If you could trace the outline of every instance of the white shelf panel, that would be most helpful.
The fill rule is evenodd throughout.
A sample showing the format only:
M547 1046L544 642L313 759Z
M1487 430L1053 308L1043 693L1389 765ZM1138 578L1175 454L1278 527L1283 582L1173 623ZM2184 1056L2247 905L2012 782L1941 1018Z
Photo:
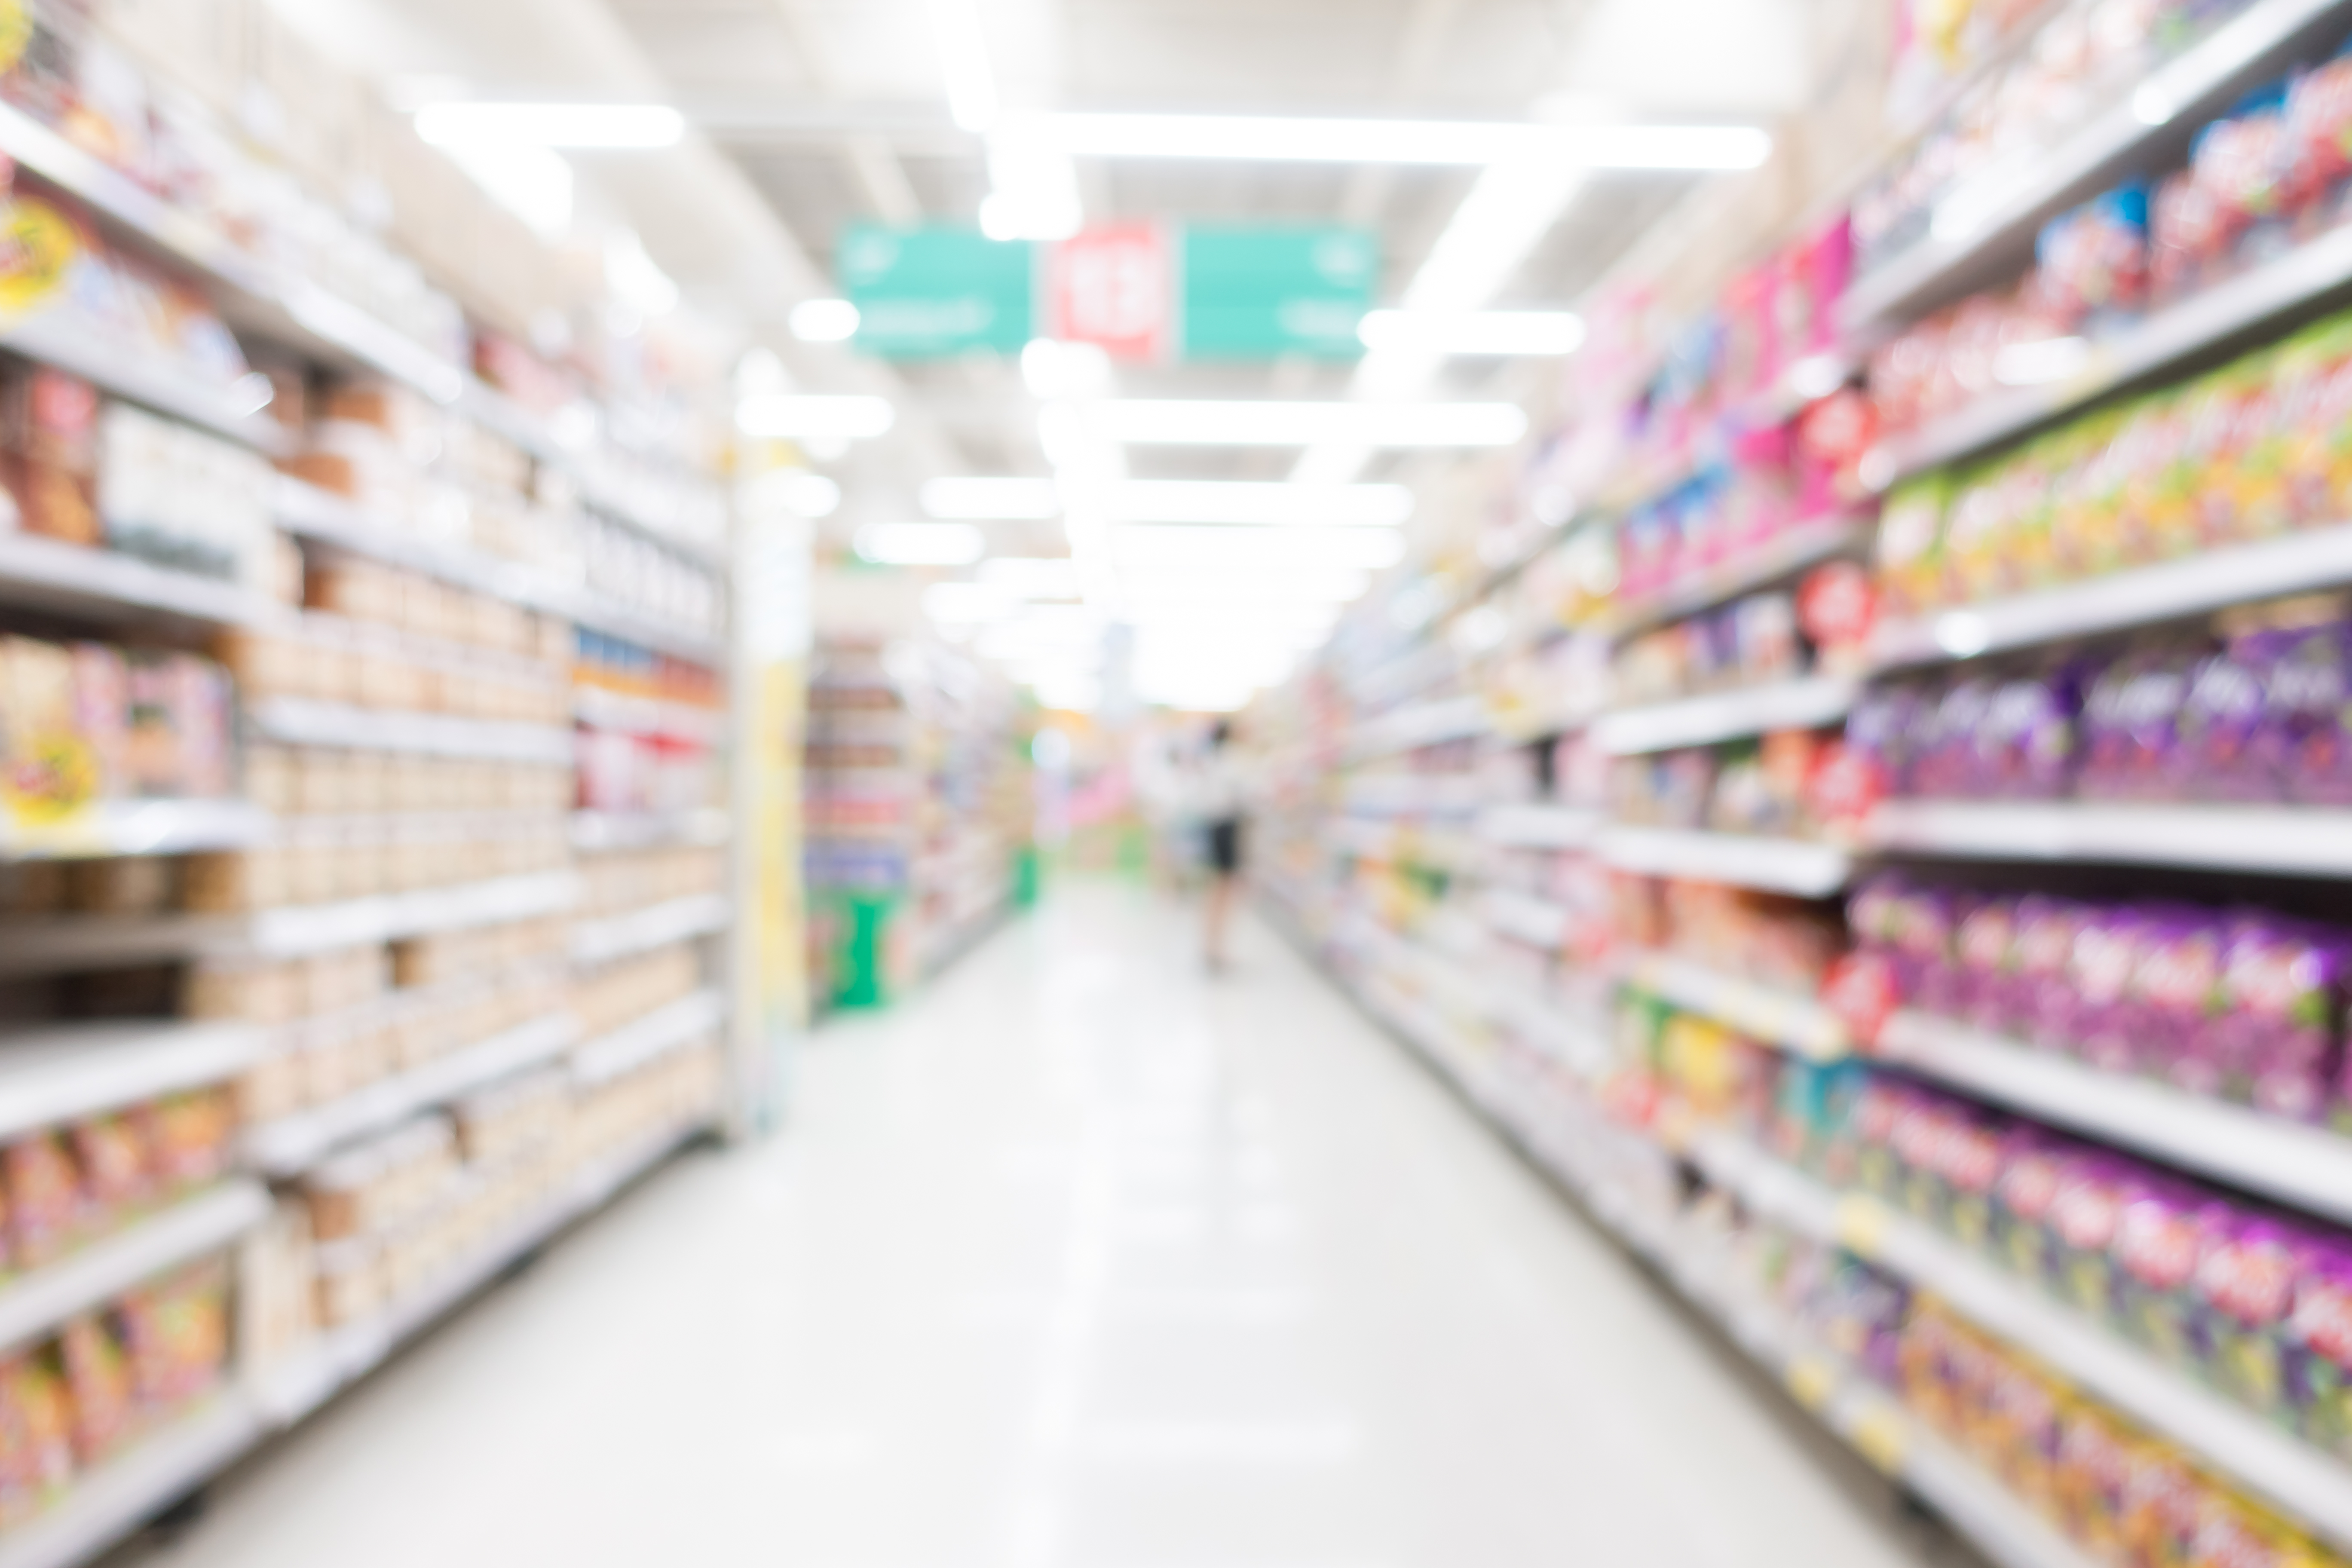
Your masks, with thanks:
M258 1059L268 1043L261 1030L241 1025L160 1022L83 1025L40 1028L0 1044L0 1139L108 1111L160 1096L230 1081Z
M253 704L247 710L249 726L263 738L289 744L408 752L452 758L504 761L570 767L576 759L576 744L572 730L553 726L474 720L436 714L382 710L305 699L274 698Z
M1481 816L1476 830L1489 843L1507 847L1564 850L1589 848L1604 824L1603 815L1595 810L1549 805L1517 805L1491 808Z
M728 1012L724 995L714 988L691 994L578 1047L571 1055L576 1078L587 1084L606 1082L684 1047L719 1028Z
M251 391L220 386L153 353L110 339L97 323L77 320L63 310L50 309L0 325L0 349L64 370L119 397L197 426L273 457L288 456L295 449L293 437L264 414Z
M487 595L536 608L560 611L578 584L547 570L502 559L471 548L423 536L402 520L379 516L341 496L305 482L281 475L273 496L273 516L283 531L358 555L410 570Z
M2281 876L2326 878L2352 874L2352 811L2321 808L2144 805L2100 802L2020 803L1899 800L1875 808L1864 831L1868 846L1883 852L1990 859L2146 865L2263 872Z
M728 813L714 807L674 813L622 813L582 811L572 816L572 839L574 848L585 854L674 846L718 847L728 842L731 830Z
M252 805L234 798L100 802L54 822L28 821L0 809L0 860L78 859L176 855L247 847L265 841L274 829L271 817Z
M1368 723L1349 749L1351 760L1361 760L1489 734L1494 722L1482 700L1473 695L1422 703L1386 714Z
M320 906L298 906L259 911L245 919L217 945L223 950L254 952L277 956L297 956L341 948L562 913L576 906L583 888L577 873L561 870Z
M1715 882L1810 898L1826 897L1842 889L1852 877L1852 856L1838 847L1794 839L1725 833L1612 826L1602 832L1597 847L1601 859L1619 868L1648 875Z
M1784 531L1761 546L1645 599L1621 604L1601 625L1608 635L1622 638L1708 608L1784 578L1814 564L1867 545L1875 526L1871 521L1838 516L1807 523Z
M1920 619L1884 624L1872 639L1872 658L1880 668L1943 661L2120 630L2219 610L2242 602L2352 583L2352 526L2336 526L2210 552L2011 598L1949 609Z
M2094 1070L2074 1060L1929 1015L1902 1010L1888 1020L1874 1047L1874 1056L1944 1084L2077 1131L2136 1149L2149 1156L2340 1222L2352 1224L2352 1138L2179 1090L2159 1082Z
M247 1163L272 1176L292 1175L309 1168L336 1147L365 1134L385 1130L425 1109L444 1103L509 1075L559 1058L572 1046L578 1036L576 1022L567 1015L541 1018L329 1103L247 1128L243 1143Z
M0 1535L0 1568L69 1568L86 1563L218 1473L259 1441L264 1426L254 1405L238 1392L226 1389L90 1472L79 1476L53 1507Z
M708 1129L709 1119L697 1119L584 1170L543 1210L518 1224L502 1237L406 1299L373 1317L325 1334L314 1347L251 1378L248 1388L256 1407L275 1426L292 1426L383 1363L394 1352L491 1284L512 1264L611 1201L614 1194Z
M1597 721L1592 733L1600 749L1612 755L1632 755L1704 745L1780 731L1817 729L1842 721L1853 706L1860 683L1825 675L1612 712Z
M194 1196L144 1218L117 1233L88 1244L47 1267L15 1277L0 1290L0 1351L12 1351L53 1331L71 1317L102 1305L160 1274L225 1248L269 1214L268 1192L259 1183L239 1180Z
M161 567L128 554L100 547L83 546L25 533L0 531L0 602L113 624L129 623L159 616L206 626L256 625L280 613L278 606L242 584Z
M1937 1233L1865 1195L1836 1195L1734 1139L1707 1138L1693 1148L1699 1163L1712 1177L1743 1194L1753 1207L1823 1240L1838 1244L1933 1291L1978 1325L2063 1370L2071 1381L2163 1435L2341 1544L2352 1542L2352 1468L2271 1426L2257 1415L2157 1361L2134 1345Z
M1623 974L1627 984L1687 1010L1703 1014L1758 1038L1818 1060L1832 1060L1850 1053L1849 1032L1842 1020L1812 996L1792 993L1718 973L1672 952L1645 952L1630 954Z
M632 697L594 688L580 688L575 694L574 715L582 721L600 729L665 738L699 746L715 745L721 737L727 721L724 711L653 699Z
M2339 16L2336 0L2258 0L2238 16L2153 73L2132 93L2052 147L2027 150L1974 177L1939 202L1929 234L1909 248L1861 275L1846 293L1840 317L1848 331L1869 336L1990 278L1988 271L2030 253L2032 238L2045 220L2135 171L2153 143L2178 144L2182 128L2225 109L2243 91L2273 75L2301 42L2315 39Z
M181 957L234 942L244 928L228 917L165 916L153 918L62 917L49 920L0 922L0 975L60 973L129 965Z
M1499 933L1527 944L1549 950L1558 948L1566 937L1571 919L1569 910L1539 898L1498 888L1486 892L1479 903L1488 927Z
M717 665L725 653L720 637L704 629L681 625L618 602L589 588L566 595L560 611L576 624L643 647L699 664Z
M572 957L583 964L601 963L723 931L730 922L731 908L728 900L719 894L681 899L624 914L577 925L573 933Z

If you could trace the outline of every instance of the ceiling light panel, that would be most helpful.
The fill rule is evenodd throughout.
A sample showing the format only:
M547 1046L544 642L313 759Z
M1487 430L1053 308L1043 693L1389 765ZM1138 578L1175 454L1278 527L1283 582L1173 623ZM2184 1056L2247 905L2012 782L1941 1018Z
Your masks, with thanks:
M1237 447L1298 447L1357 443L1376 448L1406 449L1509 447L1521 439L1528 426L1525 413L1515 405L1489 403L1381 404L1127 400L1108 402L1087 413L1091 427L1097 438L1135 445Z
M1412 490L1398 485L1316 486L1270 482L1133 481L1116 489L1108 500L1112 522L1394 527L1408 521L1415 507Z
M921 510L931 518L954 521L1049 521L1061 517L1063 507L1060 488L1055 479L1035 478L944 478L926 482L920 492Z
M744 398L738 405L738 428L754 439L829 440L872 439L886 434L895 425L895 410L888 401L880 397L845 395L761 395Z
M1454 165L1483 165L1516 160L1538 160L1556 166L1610 169L1708 171L1754 169L1770 154L1771 138L1759 129L1743 126L1597 125L1130 114L1055 114L1037 118L1033 133L1075 157Z
M1373 351L1454 356L1515 357L1558 357L1574 353L1585 340L1585 328L1580 318L1568 311L1480 311L1448 313L1385 310L1368 312L1359 330L1364 346Z
M979 528L961 523L902 523L870 525L858 531L854 543L857 555L871 563L910 566L965 566L979 560L986 550L986 538Z
M1402 535L1390 531L1342 530L1236 529L1213 526L1127 527L1112 531L1112 555L1123 573L1162 567L1253 572L1269 569L1383 570L1402 560L1406 547Z
M683 137L686 122L677 110L657 104L601 104L439 102L419 108L414 124L421 140L436 146L526 145L551 148L627 150L664 148L677 143Z

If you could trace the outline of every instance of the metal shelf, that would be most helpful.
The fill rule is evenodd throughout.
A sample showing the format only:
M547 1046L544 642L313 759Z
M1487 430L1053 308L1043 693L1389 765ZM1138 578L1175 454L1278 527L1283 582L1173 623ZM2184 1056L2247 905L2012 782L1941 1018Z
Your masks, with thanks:
M2294 56L2340 32L2343 17L2337 0L2258 0L2244 12L2151 74L2130 94L2050 147L2022 150L2005 164L1983 171L1938 202L1927 237L1863 274L1847 291L1840 317L1848 333L1866 338L1996 279L2029 258L2034 237L2048 219L2134 173L2150 173L2181 146L2200 121L2223 111L2243 92L2273 76Z
M1727 884L1808 898L1826 897L1842 889L1852 877L1853 857L1836 846L1794 839L1717 832L1611 826L1602 832L1597 844L1601 858L1618 868L1643 874Z
M575 962L584 964L603 963L720 931L731 922L731 904L722 894L688 897L577 925L573 932L572 953Z
M159 567L137 557L101 547L84 546L24 533L0 531L0 602L108 624L128 624L160 618L206 627L258 624L281 613L278 605L239 584Z
M235 798L99 802L55 821L28 820L0 808L0 861L96 858L165 856L248 847L265 841L274 829L273 820L257 807Z
M290 456L296 445L293 436L260 411L267 404L209 381L152 352L112 340L102 323L73 316L62 308L50 308L0 326L0 349L68 372L118 397L200 426L273 458Z
M1843 721L1859 691L1859 682L1837 677L1817 676L1617 711L1601 717L1593 727L1594 741L1602 752L1622 756L1710 744L1779 731L1817 729Z
M229 1082L259 1058L267 1044L261 1030L243 1025L160 1022L69 1026L36 1030L0 1045L0 1139L108 1111L167 1094Z
M1389 713L1370 722L1348 750L1350 760L1359 761L1454 741L1480 737L1492 732L1493 723L1481 698L1463 697L1418 704Z
M341 496L305 482L281 475L273 495L273 516L283 531L356 554L416 572L500 599L554 613L562 613L578 590L577 584L548 570L497 557L471 548L420 536L402 520L376 515Z
M1843 1021L1815 998L1722 973L1668 952L1640 952L1630 954L1622 974L1626 984L1687 1010L1706 1015L1759 1039L1817 1060L1835 1059L1850 1053L1850 1034Z
M572 847L583 853L599 853L674 846L716 847L728 842L731 830L728 814L715 807L670 813L577 812L570 818Z
M1772 538L1764 544L1646 598L1620 604L1599 623L1605 634L1620 639L1713 606L1754 589L1761 588L1812 565L1861 548L1869 542L1875 522L1849 516L1836 516L1798 525Z
M1570 912L1561 906L1536 897L1496 888L1483 894L1479 906L1489 928L1500 934L1538 948L1557 949L1564 940L1570 922Z
M253 704L247 710L249 726L263 738L289 744L405 752L453 758L504 761L568 766L575 761L576 742L570 728L475 720L434 714L383 710L305 699L274 698Z
M0 1568L70 1568L88 1562L217 1474L259 1441L265 1430L259 1414L241 1391L230 1387L209 1396L194 1412L179 1416L91 1471L77 1476L57 1504L0 1535Z
M2076 1131L2133 1148L2151 1157L2341 1222L2352 1223L2352 1138L2177 1089L2160 1082L2095 1070L2074 1060L1929 1015L1902 1010L1888 1019L1874 1047L1874 1056L1927 1078Z
M2288 806L2157 805L2095 801L2033 803L1907 800L1881 804L1867 821L1864 837L1871 848L1885 853L1997 860L2159 866L2255 872L2301 878L2352 876L2352 811Z
M561 1057L577 1040L577 1023L566 1014L539 1019L326 1104L249 1127L243 1141L247 1163L272 1176L292 1175L309 1168L336 1147L360 1136L390 1128L423 1110L444 1103L514 1073Z
M1491 808L1480 817L1476 831L1490 843L1506 847L1570 850L1589 847L1603 825L1602 815L1597 811L1566 806L1519 805Z
M54 1331L69 1319L104 1304L167 1270L221 1250L265 1218L271 1209L268 1193L258 1182L240 1179L184 1200L80 1247L58 1261L12 1279L0 1291L0 1351L13 1351Z
M2352 1468L2274 1427L2246 1408L2206 1389L2134 1345L1944 1237L1867 1195L1834 1194L1733 1138L1710 1136L1696 1141L1691 1153L1709 1177L1740 1194L1750 1207L1823 1241L1853 1252L1935 1293L1976 1324L2064 1371L2072 1381L2310 1524L2339 1545L2352 1542Z
M608 1081L684 1047L718 1029L727 1015L726 997L716 989L708 989L673 1002L621 1027L579 1046L571 1055L575 1077L591 1085Z
M2352 526L2338 525L2255 543L2225 548L2019 596L1954 607L1921 618L1882 625L1872 640L1871 658L1881 668L1943 661L2120 630L2211 612L2245 601L2352 583Z
M576 873L560 870L331 904L270 909L246 917L218 944L219 950L259 952L275 956L293 956L564 912L577 904L582 885Z

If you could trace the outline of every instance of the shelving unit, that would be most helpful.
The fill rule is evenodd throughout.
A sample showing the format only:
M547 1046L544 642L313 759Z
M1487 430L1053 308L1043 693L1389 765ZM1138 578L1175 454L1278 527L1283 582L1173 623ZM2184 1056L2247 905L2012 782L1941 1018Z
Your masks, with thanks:
M1595 722L1592 734L1601 750L1614 755L1630 755L1711 744L1778 731L1818 729L1837 723L1846 716L1861 689L1858 681L1819 675L1759 688L1718 692L1605 714Z
M1877 852L1991 860L2125 864L2252 871L2294 878L2334 878L2352 873L2352 813L2314 808L2143 805L2077 800L2047 804L1906 800L1882 804L1868 819L1865 837Z
M1843 889L1853 874L1852 855L1836 846L1794 839L1693 830L1612 826L1601 834L1596 849L1601 859L1619 869L1667 878L1686 878L1809 898L1827 896Z
M1763 1041L1817 1060L1834 1060L1848 1055L1853 1046L1845 1023L1811 995L1790 992L1719 973L1668 952L1636 952L1624 955L1622 973L1627 985L1689 1011L1709 1016Z
M257 1182L236 1180L194 1195L135 1221L119 1232L89 1241L55 1263L16 1276L0 1289L0 1352L15 1351L53 1331L72 1317L101 1306L131 1289L178 1266L216 1253L260 1222L269 1211L268 1194Z

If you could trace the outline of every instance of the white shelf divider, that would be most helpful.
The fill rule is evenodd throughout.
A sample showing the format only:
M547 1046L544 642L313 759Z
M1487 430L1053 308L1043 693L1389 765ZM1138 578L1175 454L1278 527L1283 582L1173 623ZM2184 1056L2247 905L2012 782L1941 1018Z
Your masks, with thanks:
M1650 875L1717 882L1809 898L1826 897L1842 889L1852 877L1853 857L1836 846L1795 839L1717 832L1613 826L1604 830L1597 843L1601 858L1618 868Z
M731 831L726 812L708 808L676 813L625 813L585 811L574 813L570 825L573 848L584 853L602 853L672 845L713 847L726 843Z
M158 566L131 555L104 548L79 545L20 532L0 532L0 601L120 624L160 616L209 626L257 625L279 612L269 600L241 584Z
M0 348L69 373L127 401L141 404L273 457L290 456L295 443L288 431L261 412L267 401L256 401L252 386L242 390L215 384L152 351L112 339L102 322L80 318L63 307L51 307L0 325Z
M557 870L321 906L297 906L259 911L244 919L218 945L223 949L287 957L560 913L575 906L581 895L581 879L575 872Z
M552 1014L327 1103L247 1128L244 1148L247 1163L273 1176L292 1175L309 1168L338 1146L368 1133L383 1131L424 1110L439 1105L512 1074L559 1058L578 1039L577 1023L569 1016Z
M605 963L723 931L731 920L731 904L723 895L704 895L681 899L576 926L573 935L572 957L583 965Z
M2068 1058L1929 1015L1900 1010L1884 1026L1872 1054L1913 1072L2079 1132L2122 1144L2184 1170L2196 1172L2326 1217L2352 1225L2352 1138L2186 1092L2155 1081L2098 1071Z
M1557 805L1514 805L1491 808L1480 817L1476 831L1490 843L1506 847L1569 850L1589 847L1602 826L1602 816L1597 811Z
M2247 1409L2201 1386L2114 1333L1920 1224L1864 1195L1835 1194L1733 1138L1707 1136L1693 1145L1693 1156L1712 1179L1741 1194L1751 1206L1823 1241L1843 1247L1934 1292L1976 1324L2063 1370L2073 1382L2172 1440L2341 1545L2352 1542L2352 1468L2272 1426Z
M1629 956L1623 973L1627 984L1692 1012L1703 1014L1765 1041L1817 1060L1833 1060L1850 1053L1850 1036L1844 1023L1815 998L1718 973L1682 956L1667 952L1641 952Z
M1872 658L1882 668L1962 658L2204 614L2252 600L2352 583L2352 526L2339 525L2204 552L2010 598L1950 608L1925 617L1883 624L1872 639Z
M268 1191L257 1182L238 1179L189 1197L79 1247L55 1262L15 1277L0 1289L0 1351L13 1351L51 1332L71 1318L102 1305L160 1274L226 1247L267 1215L270 1207Z
M247 722L262 737L285 743L373 751L391 751L454 758L570 765L576 757L576 743L572 730L556 726L477 720L437 714L381 710L305 699L274 698L249 706Z
M42 1028L0 1043L0 1139L108 1111L157 1097L230 1081L258 1059L267 1043L261 1030L242 1025L162 1022L74 1025Z
M1594 723L1593 735L1600 749L1612 755L1633 755L1704 745L1779 731L1817 729L1843 721L1859 691L1859 682L1837 677L1815 676L1742 689L1719 692L1605 714Z
M2155 71L2122 100L2108 107L2053 147L2026 149L1979 174L1938 202L1928 234L1906 250L1863 273L1847 292L1840 315L1848 333L1864 336L1921 311L1978 282L1987 266L2026 254L2042 222L2125 176L2158 139L2179 142L2181 128L2225 109L2237 96L2275 72L2302 43L2317 41L2336 14L2335 0L2257 0L2243 12Z
M1882 852L1999 860L2128 864L2259 872L2288 877L2329 878L2352 874L2352 812L2326 808L2145 805L2093 801L2032 803L1908 800L1885 803L1874 810L1864 830L1868 847Z
M1622 603L1601 623L1606 633L1621 639L1710 607L1786 577L1816 563L1864 547L1875 528L1873 521L1848 516L1832 516L1794 527L1750 551L1647 598Z
M61 859L168 856L247 847L264 841L275 828L269 815L239 799L159 799L100 802L54 821L27 820L0 810L0 860Z
M1538 948L1555 949L1565 940L1570 921L1570 911L1561 906L1530 895L1496 888L1485 893L1479 903L1488 926L1500 934Z
M71 1568L90 1561L158 1512L197 1489L256 1445L265 1430L257 1411L240 1391L231 1388L215 1394L193 1410L133 1443L124 1453L78 1477L56 1505L0 1535L0 1568Z
M706 989L665 1005L614 1030L580 1045L571 1055L574 1075L580 1081L591 1085L606 1082L690 1044L719 1027L727 1014L726 997L717 989Z

